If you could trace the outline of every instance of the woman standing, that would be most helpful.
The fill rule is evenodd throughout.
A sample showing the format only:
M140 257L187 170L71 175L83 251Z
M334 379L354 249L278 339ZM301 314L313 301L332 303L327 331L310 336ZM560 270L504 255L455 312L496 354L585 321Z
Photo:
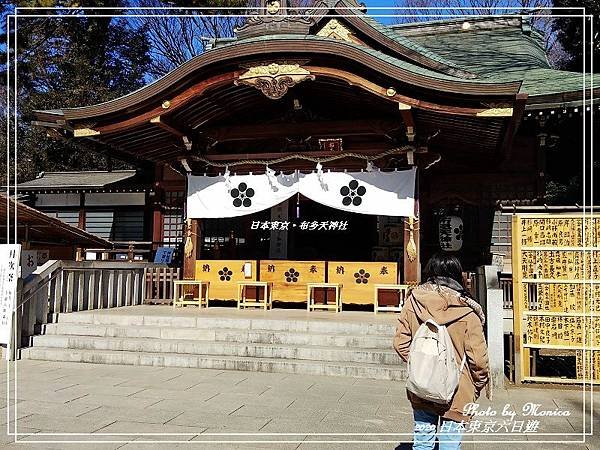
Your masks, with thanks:
M413 449L422 450L434 448L436 434L439 425L439 450L461 449L463 425L471 419L465 412L465 406L476 401L488 381L488 355L483 330L485 317L480 306L464 289L461 264L456 257L446 253L433 255L424 269L426 282L412 290L405 302L399 317L399 322L394 340L394 348L406 363L410 359L409 349L414 336L421 325L431 319L437 324L445 326L454 347L456 361L466 361L460 373L456 392L448 404L435 403L421 398L407 390L407 396L412 405L415 423Z

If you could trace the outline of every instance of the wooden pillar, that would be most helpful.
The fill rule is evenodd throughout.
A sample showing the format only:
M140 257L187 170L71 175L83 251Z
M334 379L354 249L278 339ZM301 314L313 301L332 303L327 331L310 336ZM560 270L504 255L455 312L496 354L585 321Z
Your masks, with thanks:
M195 263L199 253L198 245L202 242L199 235L200 233L199 219L188 219L186 222L183 262L183 279L195 279Z
M161 204L164 195L163 182L163 165L157 164L155 168L154 199L152 209L153 209L152 216L152 250L156 250L163 243L163 213Z
M85 193L81 192L80 195L80 202L78 216L78 228L85 230L86 228L86 222L85 199ZM80 247L76 247L75 254L75 261L81 261L85 260L84 249Z
M85 194L82 192L80 195L79 215L78 218L78 228L85 230L86 215L85 208Z
M421 281L420 277L421 273L420 260L420 215L419 210L420 188L420 177L418 172L415 182L415 191L414 212L413 217L408 217L404 219L403 250L403 283L413 285L417 284Z

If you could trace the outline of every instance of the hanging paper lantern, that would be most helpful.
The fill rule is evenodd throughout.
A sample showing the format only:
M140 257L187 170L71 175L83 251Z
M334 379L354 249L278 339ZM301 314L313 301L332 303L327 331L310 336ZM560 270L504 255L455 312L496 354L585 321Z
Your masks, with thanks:
M441 250L450 251L457 251L462 248L463 240L463 222L461 218L456 216L442 216L439 221L439 242Z

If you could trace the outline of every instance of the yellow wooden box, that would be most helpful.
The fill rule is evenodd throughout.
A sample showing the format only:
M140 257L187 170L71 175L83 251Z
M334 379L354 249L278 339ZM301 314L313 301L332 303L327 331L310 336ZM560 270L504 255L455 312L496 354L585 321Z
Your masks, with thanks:
M341 283L343 286L341 291L342 303L369 304L373 304L375 284L397 284L397 262L344 262L328 261L328 277L327 281L330 283Z
M307 283L325 283L326 265L324 261L302 261L280 260L260 260L259 276L261 281L273 282L273 300L291 302L307 302Z
M238 281L257 281L257 270L258 264L256 260L196 260L195 271L195 279L210 282L209 296L210 300L218 299L221 300L237 300ZM246 264L250 264L250 276L247 276L244 269Z

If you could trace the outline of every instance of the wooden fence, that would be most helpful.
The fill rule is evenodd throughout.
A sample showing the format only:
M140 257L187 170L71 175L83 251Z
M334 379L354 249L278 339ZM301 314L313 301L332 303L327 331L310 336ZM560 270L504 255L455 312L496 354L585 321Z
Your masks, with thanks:
M166 303L171 303L174 295L174 281L180 278L180 268L160 267L146 267L144 276L145 284L145 290L144 303L153 303L157 304Z
M71 261L49 261L40 267L24 282L20 279L17 297L17 306L13 320L13 342L10 347L14 350L13 357L18 356L18 349L30 345L31 337L41 329L46 323L55 321L58 313L105 309L123 306L141 305L147 300L146 269L155 270L159 268L142 262L90 261L75 262Z

